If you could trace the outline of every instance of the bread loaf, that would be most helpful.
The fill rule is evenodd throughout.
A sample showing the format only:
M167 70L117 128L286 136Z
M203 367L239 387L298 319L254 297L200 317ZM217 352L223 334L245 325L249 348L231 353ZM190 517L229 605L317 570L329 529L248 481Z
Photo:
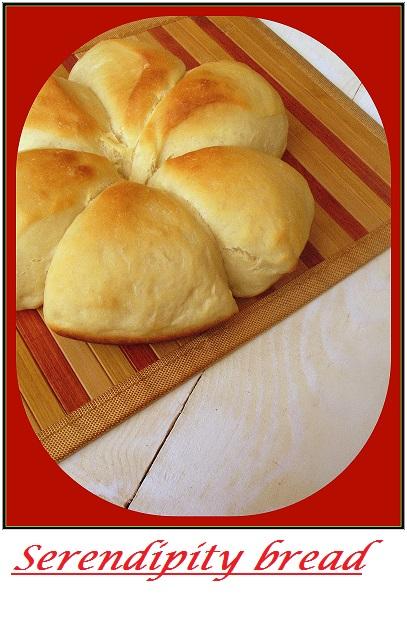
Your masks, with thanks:
M65 149L88 152L105 156L114 162L118 162L122 159L124 152L123 148L112 133L108 116L104 108L94 93L88 88L60 77L51 76L47 81L35 99L26 119L19 143L19 151L48 148Z
M144 183L165 160L209 146L224 145L234 145L254 148L280 157L286 148L288 123L283 104L279 95L262 77L245 64L227 60L207 63L189 71L176 85L157 107L143 131L134 153L132 173L132 179Z
M74 66L69 76L70 80L88 87L97 95L107 111L112 129L118 139L129 148L125 168L129 173L132 153L146 122L156 106L166 93L185 73L185 66L178 58L160 47L142 42L135 37L130 37L123 39L101 40L82 56Z
M203 218L212 230L221 250L231 289L235 296L244 297L256 295L267 289L280 277L294 268L308 238L314 214L314 201L307 182L296 170L276 157L255 150L238 147L212 147L193 152L166 161L149 181L150 186L169 191L195 209Z
M237 311L235 297L257 296L294 267L309 235L315 204L305 179L279 158L286 149L288 122L281 98L265 79L244 64L226 60L207 63L184 74L184 63L159 47L131 38L100 41L80 58L67 79L54 75L44 85L30 110L21 136L17 168L17 309L36 308L44 301L44 319L50 328L63 335L96 342L117 343L150 342L194 334L227 319ZM132 178L124 181L116 169Z
M44 150L27 151L19 154L17 161L16 195L17 295L17 310L42 306L46 274L55 249L67 228L89 201L110 184L117 182L120 178L114 167L106 158L88 153L83 153L66 150Z
M171 339L203 330L229 317L237 311L237 306L229 289L219 249L209 229L199 216L181 204L177 199L155 189L124 181L105 189L75 220L59 243L47 276L44 298L44 319L51 328L60 334L89 341L122 343Z

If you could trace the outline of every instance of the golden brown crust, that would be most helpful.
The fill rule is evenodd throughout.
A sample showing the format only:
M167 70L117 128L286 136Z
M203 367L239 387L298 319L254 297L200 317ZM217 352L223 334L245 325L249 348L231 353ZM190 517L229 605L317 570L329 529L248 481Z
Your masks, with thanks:
M85 135L92 136L99 130L99 125L95 117L88 113L84 110L80 100L76 95L76 87L72 87L64 78L56 77L51 76L47 81L39 93L26 119L26 128L58 128L58 132L62 135L68 135L72 133L80 133ZM108 124L106 118L104 129L107 130ZM89 95L94 102L95 98Z
M101 41L84 54L74 66L70 74L69 79L91 88L103 104L109 116L112 127L117 137L129 147L134 147L147 120L162 97L185 73L185 67L181 60L160 47L142 42L135 37L128 37L124 39L113 39Z
M288 122L280 96L263 78L244 64L232 61L219 61L204 64L188 72L174 87L157 107L142 133L134 154L132 170L132 178L139 182L145 182L158 166L167 159L209 146L218 145L230 145L249 146L281 157L286 145Z
M196 333L227 318L237 311L236 304L228 288L222 261L217 245L205 223L177 200L158 190L128 182L120 182L106 189L77 218L58 245L47 276L44 298L44 317L47 324L57 332L97 342L146 342L173 338L190 333Z
M17 158L16 181L16 224L17 246L17 309L38 307L42 304L45 278L54 250L68 227L81 210L101 191L110 184L117 182L120 178L112 163L100 156L92 154L65 150L40 149L19 153Z
M150 344L168 342L178 339L192 337L200 334L204 334L208 330L221 325L227 321L230 317L230 316L218 321L214 321L195 329L190 329L180 330L175 333L160 337L155 337L149 338L148 341L144 338L135 338L131 339L123 337L124 338L105 338L99 337L95 338L92 334L84 333L74 332L56 327L49 323L47 325L53 332L59 335L76 340L99 344L114 344L119 345ZM235 311L232 315L237 312L237 307Z
M25 229L36 221L54 215L59 211L69 209L79 202L84 206L100 191L108 185L118 181L120 177L111 163L106 158L93 154L60 149L40 149L17 153L16 180L17 235L21 234Z
M20 139L19 151L24 151L42 148L62 148L104 155L113 161L117 161L120 157L123 150L111 132L108 116L96 95L88 88L60 77L51 76L44 85L37 96L27 116Z
M248 104L236 88L232 82L224 78L222 80L216 79L211 70L205 70L199 67L199 71L191 71L179 86L174 88L171 94L171 105L166 106L163 114L162 129L164 135L166 135L174 128L186 120L196 111L207 106L218 104L226 104L239 106L243 108L247 108Z
M283 275L294 268L308 238L314 213L314 201L306 181L296 170L276 157L251 149L236 147L210 147L167 160L149 181L149 185L170 192L195 209L210 227L220 247L232 292L236 297L249 297L259 294L268 288Z

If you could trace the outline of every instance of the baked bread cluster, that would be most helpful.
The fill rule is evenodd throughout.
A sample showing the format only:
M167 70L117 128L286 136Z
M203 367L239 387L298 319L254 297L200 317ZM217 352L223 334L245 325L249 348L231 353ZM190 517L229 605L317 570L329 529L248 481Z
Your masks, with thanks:
M304 177L280 159L286 147L288 122L281 98L265 79L244 64L232 61L209 62L185 73L183 62L167 51L132 37L100 41L78 60L67 79L52 75L38 94L27 117L20 139L17 167L17 310L43 306L44 320L56 333L89 341L112 343L150 342L194 334L222 322L238 311L235 298L255 296L269 288L277 279L294 268L308 238L314 213L314 200Z

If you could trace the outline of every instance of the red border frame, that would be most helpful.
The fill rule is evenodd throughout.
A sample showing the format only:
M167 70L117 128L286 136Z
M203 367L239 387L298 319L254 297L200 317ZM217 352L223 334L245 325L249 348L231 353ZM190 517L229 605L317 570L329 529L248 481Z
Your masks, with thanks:
M401 515L400 487L401 335L401 230L400 224L401 194L401 36L403 9L402 5L314 6L186 6L59 6L9 5L5 7L6 49L6 112L7 146L6 159L7 181L6 201L7 217L7 322L6 475L5 527L66 526L210 526L336 526L400 527ZM362 451L341 475L317 493L291 506L268 513L241 517L163 517L133 512L116 506L93 495L74 482L51 460L32 431L19 398L15 367L15 162L20 131L34 96L55 67L75 49L103 31L134 20L164 15L242 15L268 18L292 26L316 38L340 56L356 73L370 92L382 117L390 148L392 167L392 355L391 374L388 393L379 422ZM27 67L27 58L33 59L31 66ZM66 34L61 36L60 24Z

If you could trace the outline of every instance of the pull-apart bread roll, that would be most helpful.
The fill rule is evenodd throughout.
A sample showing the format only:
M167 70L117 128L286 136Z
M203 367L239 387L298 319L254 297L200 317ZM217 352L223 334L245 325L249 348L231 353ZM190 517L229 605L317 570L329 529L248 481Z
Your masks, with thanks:
M314 214L314 200L306 181L296 170L276 157L255 150L236 147L212 147L189 153L177 158L166 161L150 180L149 185L172 193L196 210L212 230L221 250L230 286L234 295L240 297L249 297L263 292L284 274L292 270L295 266L308 238Z
M66 150L50 150L44 149L19 153L17 164L16 230L17 238L17 310L42 306L46 274L56 247L68 227L81 210L100 192L110 184L117 182L120 178L111 162L97 155Z
M145 182L165 160L209 146L226 145L234 145L254 148L280 157L286 148L288 124L286 113L280 96L269 84L266 80L246 65L232 61L218 61L204 64L188 72L174 87L156 108L142 133L134 154L131 178L139 182Z
M44 299L44 318L49 327L59 334L90 341L119 343L169 339L203 330L229 317L238 310L228 286L220 252L210 231L198 215L175 198L155 189L125 181L107 188L75 220L59 243L47 276Z
M132 152L138 140L143 127L157 104L165 94L185 73L185 67L181 60L160 47L138 41L135 36L122 39L112 39L99 42L83 55L74 66L68 79L88 87L97 95L107 111L113 131L118 139L128 147L127 160L124 167L130 168Z
M114 162L118 162L122 159L123 148L117 140L111 130L108 116L102 105L94 93L88 88L60 77L50 77L37 96L29 112L20 138L19 151L48 148L67 149L104 155Z

